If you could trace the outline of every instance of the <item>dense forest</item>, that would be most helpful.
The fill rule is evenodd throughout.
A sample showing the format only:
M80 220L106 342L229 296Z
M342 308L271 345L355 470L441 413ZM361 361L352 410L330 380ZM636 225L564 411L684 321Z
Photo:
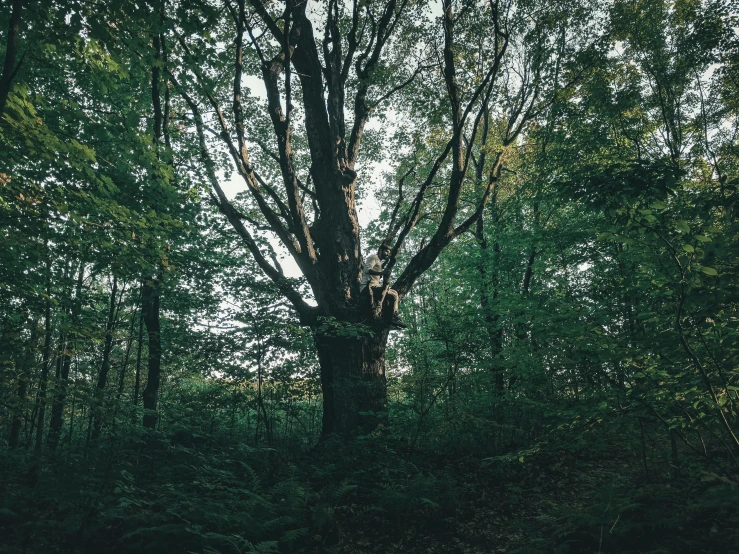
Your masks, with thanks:
M725 0L0 0L0 79L0 553L545 553L739 553L739 5Z

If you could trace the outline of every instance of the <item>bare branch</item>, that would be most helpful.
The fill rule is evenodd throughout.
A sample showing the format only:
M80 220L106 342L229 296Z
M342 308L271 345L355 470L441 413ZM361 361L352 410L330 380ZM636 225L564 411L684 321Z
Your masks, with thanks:
M219 183L215 171L215 165L208 150L205 138L203 120L197 104L179 83L174 75L169 72L170 79L177 90L188 105L193 115L198 136L202 159L205 166L208 179L215 195L211 194L212 199L219 209L227 218L244 242L260 268L273 281L298 312L302 320L308 320L314 317L315 308L307 304L296 290L292 287L279 266L275 267L268 262L242 221L245 216L239 213L228 200Z
M264 4L261 0L249 0L250 4L254 7L255 11L265 25L269 30L274 38L280 43L284 43L283 32L269 14Z
M270 226L299 264L302 258L299 245L295 241L278 216L267 203L261 192L260 187L248 158L248 153L245 146L239 152L231 139L228 126L219 104L209 89L203 75L195 66L191 65L191 69L195 75L205 95L216 114L221 128L220 137L226 145L236 165L237 169L244 179L251 193ZM188 56L192 57L188 47L182 36L178 35L179 42ZM176 85L176 77L168 70L166 70ZM288 221L288 225L292 227L294 222Z
M267 91L268 109L278 143L279 163L284 185L287 193L287 202L293 226L292 227L300 245L301 252L305 253L305 259L295 259L306 274L315 275L315 270L310 267L317 262L317 255L306 219L302 202L299 191L297 176L294 166L292 155L291 129L289 121L290 81L290 72L286 71L286 83L287 115L283 114L278 83L278 77L286 68L289 70L291 47L284 43L282 52L269 62L262 64L262 77ZM287 27L290 21L289 11L286 11L285 22ZM290 35L286 28L285 36Z

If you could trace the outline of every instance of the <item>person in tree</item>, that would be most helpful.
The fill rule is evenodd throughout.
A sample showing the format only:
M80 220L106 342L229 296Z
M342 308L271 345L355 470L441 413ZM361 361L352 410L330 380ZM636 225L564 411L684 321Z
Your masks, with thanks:
M384 268L384 264L389 258L391 251L390 247L386 244L382 243L379 248L377 254L370 254L365 260L360 287L360 292L365 298L369 298L373 302L381 298L383 288L379 278L385 277L387 272ZM405 323L399 318L398 311L399 300L397 291L393 289L388 288L385 298L392 302L393 308L393 312L391 322L392 327L401 329L407 327Z

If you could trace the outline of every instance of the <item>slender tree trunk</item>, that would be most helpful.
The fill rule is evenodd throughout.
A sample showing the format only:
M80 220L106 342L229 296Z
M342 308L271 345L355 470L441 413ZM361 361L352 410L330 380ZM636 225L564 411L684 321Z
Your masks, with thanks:
M95 413L96 411L94 406L91 406L89 412L85 442L85 458L87 455L87 450L89 446L92 437L93 421L95 417ZM70 428L71 426L71 420L70 422ZM70 432L71 434L71 427Z
M138 400L140 388L141 364L142 359L143 337L144 318L143 313L144 308L143 305L143 283L142 286L141 309L138 320L139 322L136 363L134 389L132 403L135 408L138 403Z
M18 404L17 408L14 412L12 419L8 442L9 447L14 448L18 446L19 442L20 432L22 425L21 411L23 404L25 404L27 388L27 377L24 370L24 374L19 376L18 391L17 389Z
M52 362L51 357L51 339L44 339L44 357L43 366L41 369L41 382L39 385L39 396L38 413L36 417L36 429L35 452L40 452L43 445L44 429L44 424L46 420L46 393L48 389L49 379L49 371Z
M30 340L26 347L21 364L21 371L18 377L18 388L17 392L18 402L17 408L14 412L11 424L11 428L9 436L9 446L13 448L18 446L19 442L20 433L23 421L22 413L25 408L28 387L28 383L30 376L29 368L33 363L38 335L38 322L34 320L30 320L31 328L31 333Z
M533 207L533 224L535 235L526 263L526 267L523 275L520 295L523 298L528 298L531 290L531 284L533 276L534 265L539 252L537 251L536 238L540 228L540 209L539 202L535 201ZM517 338L522 341L527 339L532 326L530 319L524 323L525 313L520 312L517 317L516 334ZM533 336L528 340L533 344Z
M260 339L257 339L257 416L255 432L255 444L258 444L259 440L259 430L262 417L264 418L265 436L267 437L268 443L271 443L271 433L269 417L264 404L263 393L263 377L262 354Z
M27 417L28 424L25 429L25 443L26 447L30 447L32 438L35 430L36 418L37 417L39 401L37 396L32 410L30 416Z
M540 231L541 223L540 201L535 200L533 206L533 225L535 236L526 265L526 269L523 277L521 294L524 296L528 295L530 291L534 265L536 258L539 253L537 250L536 245L537 236Z
M161 280L161 274L158 278L151 280L145 278L142 287L142 312L147 330L148 340L148 368L147 383L143 393L144 414L143 419L143 426L150 428L155 428L157 420L157 408L159 393L161 370L160 304L159 287ZM154 129L154 143L157 150L157 159L161 159L161 153L160 149L165 125L169 116L169 106L165 106L166 117L163 113L160 91L162 85L160 63L164 63L165 58L164 51L165 46L162 34L156 33L153 37L156 63L151 67L151 87L152 103L154 111L153 117ZM158 2L158 12L161 25L164 20L164 0ZM165 94L167 102L169 97Z
M102 405L104 398L104 392L110 368L110 357L112 349L112 340L116 317L116 298L118 290L117 281L117 277L113 275L112 280L108 316L106 324L106 329L104 346L101 367L98 377L97 390L96 390L93 409L94 419L92 438L98 439L101 431L102 423Z
M37 420L37 426L35 440L35 452L41 452L45 418L46 398L48 381L48 377L51 361L51 348L52 338L51 315L51 284L50 257L47 261L45 312L44 317L45 332L44 347L42 357L42 369L40 381L38 399L39 398Z
M61 351L57 360L57 368L54 400L52 407L47 440L47 447L52 450L57 447L61 433L63 422L63 414L67 391L69 374L71 366L71 357L72 341L66 336L65 340L60 342L61 347Z
M235 425L237 406L237 391L235 387L232 391L231 398L230 431L229 436L229 440L233 441L235 433Z
M72 394L72 400L70 410L70 416L69 431L65 441L68 443L68 453L72 446L73 437L74 431L75 418L76 400L76 390Z
M6 50L3 68L0 77L0 119L2 119L13 79L18 68L15 61L17 56L18 46L18 36L20 28L21 14L24 0L13 0L12 5L7 37Z
M485 211L483 210L475 223L474 235L481 250L481 255L478 262L478 271L480 275L480 301L486 326L486 330L490 341L490 367L494 376L495 389L499 392L504 389L504 369L501 359L503 336L502 328L499 323L500 315L494 311L494 303L499 293L499 285L498 281L500 246L497 240L493 241L492 248L492 256L487 255L491 249L485 233ZM479 195L483 194L486 187L485 181L487 153L486 145L488 141L490 114L487 108L483 114L482 142L477 158L472 160L475 167L475 186ZM498 188L500 168L494 167L489 175L488 180L492 187L490 199L487 207L490 212L493 225L497 224L499 219L498 204Z
M56 390L51 416L49 434L47 438L47 446L53 451L59 443L63 421L63 413L67 390L69 373L71 366L71 350L76 343L77 330L82 303L81 295L84 276L85 264L81 261L76 284L74 301L72 305L71 318L72 329L65 341L60 341L61 352L57 369Z
M522 285L522 295L528 295L530 291L530 287L533 274L533 268L537 253L535 248L532 247L526 266L526 271L525 269Z
M148 343L148 364L147 383L143 393L144 414L143 419L143 426L150 428L155 428L157 420L157 404L160 384L161 364L160 312L159 279L145 282L142 289L143 317L147 331Z
M480 275L480 301L486 325L486 329L490 343L491 370L494 376L495 389L500 392L504 389L504 368L500 360L503 344L503 330L499 322L500 316L494 310L494 303L499 294L498 271L500 248L498 241L494 241L492 247L492 258L486 255L491 249L484 232L484 214L477 220L475 236L482 251L478 264L478 271ZM494 210L496 198L494 194L491 202ZM488 262L492 267L488 269Z
M134 338L134 332L137 313L137 307L134 307L131 316L131 320L129 334L122 366L119 376L118 392L117 397L119 400L122 395L124 390L125 375L130 358L130 353Z

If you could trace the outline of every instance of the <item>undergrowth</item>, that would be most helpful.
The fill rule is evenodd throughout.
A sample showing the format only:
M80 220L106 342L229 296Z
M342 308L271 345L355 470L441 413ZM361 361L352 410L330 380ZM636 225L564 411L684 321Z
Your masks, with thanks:
M254 447L238 442L205 437L195 444L162 434L120 436L94 450L71 451L59 457L38 457L6 450L1 454L0 552L150 553L173 552L226 553L478 552L555 553L739 553L739 487L730 477L697 466L684 467L680 475L647 475L634 456L618 451L555 449L543 443L537 448L482 459L467 451L423 450L387 430L346 443L327 441L307 451Z

